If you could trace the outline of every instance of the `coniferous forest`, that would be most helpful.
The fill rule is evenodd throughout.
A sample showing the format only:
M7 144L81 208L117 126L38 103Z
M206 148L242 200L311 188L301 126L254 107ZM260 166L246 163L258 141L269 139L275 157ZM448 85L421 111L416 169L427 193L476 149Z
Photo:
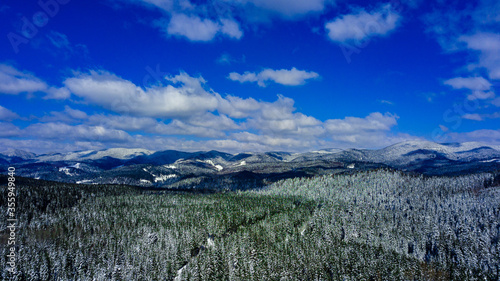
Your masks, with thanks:
M178 192L163 190L148 190L122 185L79 185L17 178L18 259L17 272L14 276L2 268L1 280L500 280L500 188L498 175L489 173L449 177L430 177L385 169L344 174L285 179L258 189L230 192L231 188L217 188L226 192L212 193ZM2 221L0 230L2 266L6 264L7 223ZM6 195L0 198L1 212L6 213ZM0 187L4 195L7 191L7 180L3 176Z

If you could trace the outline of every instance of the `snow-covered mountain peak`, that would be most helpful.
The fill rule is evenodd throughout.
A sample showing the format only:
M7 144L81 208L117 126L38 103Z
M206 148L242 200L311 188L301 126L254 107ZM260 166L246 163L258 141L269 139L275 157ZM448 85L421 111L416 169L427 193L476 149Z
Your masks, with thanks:
M105 157L110 157L118 159L123 159L121 160L130 159L139 156L150 155L154 153L155 151L144 149L136 148L138 149L122 148L111 148L109 149L101 150L90 156L86 158L89 159L97 159Z
M18 157L24 159L32 159L36 157L37 156L33 153L27 151L16 149L10 148L0 153L2 154L9 157Z

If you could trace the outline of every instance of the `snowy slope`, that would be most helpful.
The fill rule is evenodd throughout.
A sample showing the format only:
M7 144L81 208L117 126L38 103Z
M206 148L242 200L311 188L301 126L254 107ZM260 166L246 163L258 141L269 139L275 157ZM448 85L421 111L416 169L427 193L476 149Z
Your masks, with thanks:
M72 161L91 160L95 160L100 159L105 157L109 157L117 159L126 160L134 158L139 156L150 155L154 153L154 151L143 149L116 148L115 148L103 150L98 151L92 150L76 152L72 152L61 154L56 154L42 155L37 158L38 162L59 161Z

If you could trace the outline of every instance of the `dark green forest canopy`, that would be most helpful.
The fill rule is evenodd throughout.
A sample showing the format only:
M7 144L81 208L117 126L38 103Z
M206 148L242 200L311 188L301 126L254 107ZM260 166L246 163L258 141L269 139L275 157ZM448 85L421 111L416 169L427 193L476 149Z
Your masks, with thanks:
M280 180L262 189L205 194L145 190L125 185L76 185L17 178L19 231L19 255L18 280L33 278L41 280L63 279L142 280L216 280L280 280L284 277L290 280L440 280L499 280L500 191L498 175L481 174L453 177L427 177L416 174L411 175L386 169L373 171ZM4 243L6 228L2 224L2 263L5 263L6 248ZM6 192L6 177L0 177L2 194ZM6 272L2 272L2 280L10 278ZM2 214L6 205L2 200Z

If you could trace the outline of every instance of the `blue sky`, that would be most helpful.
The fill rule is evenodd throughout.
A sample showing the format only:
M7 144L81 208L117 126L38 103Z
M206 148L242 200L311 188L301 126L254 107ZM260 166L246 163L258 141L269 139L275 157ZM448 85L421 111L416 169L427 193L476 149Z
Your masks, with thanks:
M3 149L14 148L41 153L120 147L137 147L155 150L175 149L188 151L213 149L230 152L251 151L306 151L324 148L378 148L407 140L422 139L440 142L476 141L500 145L500 99L497 94L500 87L500 3L496 1L431 1L237 0L200 1L184 0L57 0L23 1L5 0L0 5L0 99L0 144Z

